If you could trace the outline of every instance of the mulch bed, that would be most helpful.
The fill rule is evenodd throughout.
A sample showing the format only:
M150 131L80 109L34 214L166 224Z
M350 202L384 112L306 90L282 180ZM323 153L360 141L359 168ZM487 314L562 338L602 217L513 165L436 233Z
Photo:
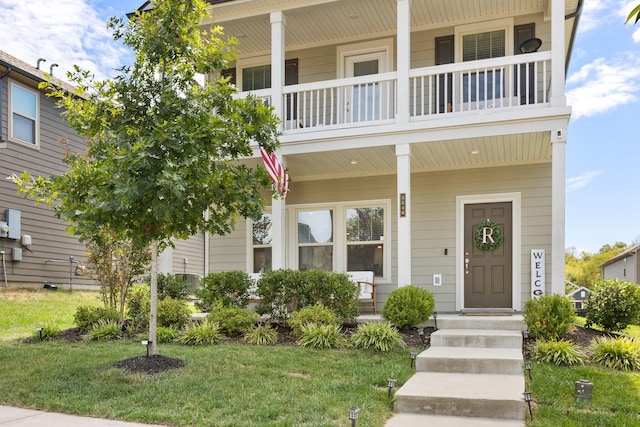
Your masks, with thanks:
M135 373L140 373L149 375L184 366L184 361L159 355L154 356L139 356L118 362L113 366ZM415 328L402 328L400 332L407 347L422 350L427 349L430 344L430 335L434 332L434 328L425 328L421 331ZM592 329L575 326L563 337L583 347L589 346L594 338L602 336L611 336L612 334ZM284 325L276 324L272 326L278 331L278 345L297 345L295 338L291 333L291 329ZM60 332L55 339L70 342L79 342L83 340L84 331L78 328L70 328ZM356 330L357 325L347 325L343 327L345 334L349 335ZM244 343L242 337L230 337L225 339L225 342Z

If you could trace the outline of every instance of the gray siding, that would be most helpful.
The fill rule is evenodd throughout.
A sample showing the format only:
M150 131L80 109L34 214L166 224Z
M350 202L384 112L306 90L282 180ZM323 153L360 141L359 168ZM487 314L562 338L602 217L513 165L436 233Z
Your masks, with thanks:
M195 274L202 278L205 272L205 267L204 250L205 244L204 233L200 232L186 240L181 240L175 241L175 248L173 252L172 268L173 274Z
M603 269L603 279L617 279L636 283L640 283L638 275L638 254L637 252L632 255L605 266Z
M61 110L55 107L55 100L47 97L41 92L38 97L40 118L39 148L8 140L5 148L1 148L2 160L0 164L0 215L0 220L5 220L5 209L15 209L21 211L21 234L32 236L31 252L25 249L22 253L22 261L13 261L11 255L12 248L23 248L19 240L0 238L0 249L4 251L7 270L7 278L10 286L42 285L44 281L61 284L68 284L70 280L68 257L73 256L76 261L86 265L84 246L63 230L67 223L55 217L51 209L42 204L37 205L16 193L16 186L4 178L14 173L19 174L25 170L36 176L48 176L61 173L66 169L62 161L64 150L58 142L65 139L72 151L81 151L84 147L83 142L68 125L61 115ZM3 80L2 104L2 135L6 138L8 134L7 120L9 83L11 79L7 77ZM72 276L73 285L92 283L80 276ZM36 89L36 83L20 82Z

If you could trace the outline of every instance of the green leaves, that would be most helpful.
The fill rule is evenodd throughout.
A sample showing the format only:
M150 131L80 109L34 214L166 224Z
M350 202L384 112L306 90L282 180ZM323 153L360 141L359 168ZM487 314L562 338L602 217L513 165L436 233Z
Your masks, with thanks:
M640 4L639 4L630 12L625 22L626 23L627 23L633 19L635 16L635 19L633 23L635 25L640 19Z

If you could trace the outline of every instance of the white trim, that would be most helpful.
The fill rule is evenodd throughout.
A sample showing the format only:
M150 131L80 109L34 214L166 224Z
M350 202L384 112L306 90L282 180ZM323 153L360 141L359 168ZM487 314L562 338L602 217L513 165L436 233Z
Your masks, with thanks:
M39 150L40 146L40 124L41 120L40 115L40 93L32 88L13 80L9 80L8 90L7 127L7 139L10 141L15 142L30 148ZM34 142L32 143L14 137L13 134L13 99L12 101L14 87L18 87L23 90L31 93L35 95L35 118L28 117L34 120Z
M522 208L521 203L521 192L514 192L512 193L503 193L457 196L456 201L456 308L458 312L465 308L464 303L464 209L466 204L509 202L513 203L512 204L512 310L521 311L522 292L521 273Z
M462 62L463 44L463 36L473 34L481 33L503 29L505 30L505 56L513 56L513 18L503 18L503 19L479 22L470 24L455 26L454 35L455 50L454 55L456 63L458 62Z
M382 54L381 59L379 73L384 73L393 68L393 56L394 52L393 47L393 38L387 38L389 39L376 40L340 46L337 47L337 78L344 78L346 74L345 66L345 62L348 57L372 54Z
M251 57L239 59L236 62L236 86L240 92L241 91L243 82L242 79L242 70L245 68L267 65L271 65L273 74L273 67L271 64L271 55L261 55L259 56Z

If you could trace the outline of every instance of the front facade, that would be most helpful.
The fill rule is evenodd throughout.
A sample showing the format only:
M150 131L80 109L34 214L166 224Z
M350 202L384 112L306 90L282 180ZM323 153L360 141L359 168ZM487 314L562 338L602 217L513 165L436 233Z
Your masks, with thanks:
M56 105L56 99L47 97L45 91L38 89L38 83L46 81L45 70L51 73L53 66L47 67L46 61L40 61L36 64L29 64L0 51L0 269L0 287L43 287L45 283L68 289L74 286L85 286L91 282L76 273L77 266L86 265L85 247L65 231L66 222L55 217L52 210L43 204L35 205L33 201L17 194L17 186L5 178L28 170L33 176L48 176L64 172L65 168L63 161L65 146L74 151L82 151L84 147L83 139L72 130ZM54 79L54 83L65 86L63 82Z
M600 265L603 279L615 279L640 284L640 245L635 245Z
M239 222L232 234L222 237L206 236L205 272L234 270L258 273L268 269L324 269L342 272L368 270L374 272L379 307L394 288L414 283L435 293L437 312L488 310L519 311L532 293L564 293L564 197L566 132L570 114L564 91L565 73L582 2L578 0L422 0L278 0L230 1L210 1L211 20L201 26L222 25L226 35L238 38L238 60L224 73L243 95L251 92L270 104L282 122L281 145L277 154L292 176L287 199L272 199L266 192L267 208L263 220ZM254 158L246 163L261 164L257 145Z

